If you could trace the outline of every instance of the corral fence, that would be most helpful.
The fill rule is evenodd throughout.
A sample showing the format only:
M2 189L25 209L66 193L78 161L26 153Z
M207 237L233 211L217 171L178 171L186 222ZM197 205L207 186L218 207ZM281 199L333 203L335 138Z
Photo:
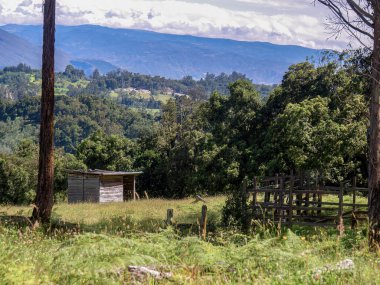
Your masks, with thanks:
M325 185L324 181L317 176L312 178L308 175L291 175L285 176L275 175L277 176L260 179L256 178L251 182L251 187L247 187L248 182L245 180L242 187L243 207L246 207L248 201L243 199L252 199L251 203L251 221L269 222L273 222L279 225L290 226L294 225L320 227L327 227L331 226L336 227L342 234L344 230L344 225L350 223L353 229L359 220L367 220L368 204L368 188L357 187L356 177L349 182L340 183L340 186L331 186ZM249 209L242 209L245 213ZM245 222L249 223L248 216Z

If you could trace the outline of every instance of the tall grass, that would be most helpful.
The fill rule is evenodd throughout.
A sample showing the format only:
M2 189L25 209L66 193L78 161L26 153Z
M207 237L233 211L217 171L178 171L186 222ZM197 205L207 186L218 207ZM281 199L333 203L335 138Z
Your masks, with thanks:
M345 236L340 238L334 229L293 228L289 230L278 231L276 227L258 225L250 235L242 235L237 230L220 227L220 210L224 203L225 197L208 198L208 205L211 222L214 226L205 241L200 240L194 231L186 235L172 227L166 227L164 221L167 208L173 208L175 219L180 223L196 223L201 208L201 204L192 204L192 199L175 201L156 200L104 205L57 205L54 210L54 221L49 231L32 230L25 226L16 225L10 220L4 219L0 226L0 284L175 284L380 284L380 256L368 252L365 227L352 231L348 230ZM160 270L173 273L173 278L156 281L149 279L137 280L127 269L129 265L141 265L150 266ZM31 210L27 207L2 207L0 211L8 215L28 215ZM348 258L352 259L356 267L350 269L340 270L335 267L337 263Z

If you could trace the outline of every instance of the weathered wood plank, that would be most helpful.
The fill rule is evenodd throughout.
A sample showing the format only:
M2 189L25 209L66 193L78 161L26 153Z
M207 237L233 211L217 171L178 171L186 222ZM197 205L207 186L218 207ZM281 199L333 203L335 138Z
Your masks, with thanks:
M123 177L121 176L102 176L100 180L99 198L99 202L101 203L116 202L123 202Z

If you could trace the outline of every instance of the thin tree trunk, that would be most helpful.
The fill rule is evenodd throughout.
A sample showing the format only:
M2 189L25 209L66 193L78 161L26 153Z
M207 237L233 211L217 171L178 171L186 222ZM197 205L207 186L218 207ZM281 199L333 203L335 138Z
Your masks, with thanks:
M42 64L42 86L41 109L40 138L39 161L39 165L38 184L34 210L32 216L32 221L39 221L43 223L49 223L53 205L53 189L54 167L54 60L55 38L55 12L56 0L45 0L44 9L43 53Z
M369 197L369 219L370 223L369 240L371 246L378 248L380 244L380 1L376 0L374 7L374 45L372 63L372 72L373 82L371 98L370 119L370 132L369 177L369 186L370 190Z

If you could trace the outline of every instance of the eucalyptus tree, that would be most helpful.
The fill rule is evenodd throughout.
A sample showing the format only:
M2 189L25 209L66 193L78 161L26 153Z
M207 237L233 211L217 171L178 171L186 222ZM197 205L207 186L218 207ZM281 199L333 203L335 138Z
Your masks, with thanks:
M334 15L331 19L331 26L337 34L346 31L361 44L372 49L371 76L372 81L370 109L370 128L369 151L369 186L370 190L369 197L369 214L370 226L369 237L370 245L377 249L380 244L380 0L315 0L330 9Z
M41 109L40 132L39 161L38 184L34 210L32 216L32 221L39 221L47 224L50 220L53 204L54 165L54 83L55 79L54 74L55 31L55 18L56 0L45 0L43 7L44 11L43 42L42 75L42 86Z

